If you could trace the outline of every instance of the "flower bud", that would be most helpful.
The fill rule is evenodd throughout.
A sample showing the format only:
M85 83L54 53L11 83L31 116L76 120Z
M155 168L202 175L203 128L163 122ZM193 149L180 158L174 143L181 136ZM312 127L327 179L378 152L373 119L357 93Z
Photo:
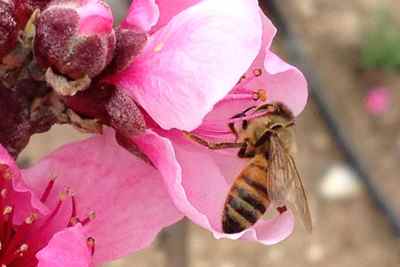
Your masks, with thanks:
M116 47L113 60L107 70L112 73L115 73L121 71L130 65L132 62L140 53L145 46L148 39L147 33L138 32L128 29L124 29L118 28L116 31Z
M43 10L48 4L51 0L14 0L14 1L16 5L16 12L17 22L20 28L23 28L33 13L36 9Z
M43 68L51 67L54 71L58 72L72 79L78 79L87 75L92 78L100 73L111 60L115 46L115 34L112 27L113 23L113 19L110 7L101 0L69 0L63 1L59 0L55 0L45 9L39 17L37 23L36 35L34 45L35 58Z
M0 59L9 52L15 46L18 32L15 14L15 6L13 0L0 0Z

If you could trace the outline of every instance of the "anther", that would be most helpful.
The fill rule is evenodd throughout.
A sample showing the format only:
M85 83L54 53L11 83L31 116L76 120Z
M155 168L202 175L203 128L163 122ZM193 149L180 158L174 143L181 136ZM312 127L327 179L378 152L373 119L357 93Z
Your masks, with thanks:
M59 199L60 201L64 201L66 198L71 197L72 197L73 193L72 195L72 190L68 187L66 187L59 195Z
M25 224L33 224L38 218L39 217L37 213L33 213L25 219Z
M88 238L87 239L87 246L91 252L92 257L93 256L95 251L95 239L91 237L90 237Z
M27 244L22 244L18 249L16 252L19 256L23 256L26 251L28 251L29 247Z
M247 79L246 75L242 75L240 79L237 83L238 84L242 83L243 81Z
M0 194L1 198L6 199L7 198L8 190L6 189L2 189L0 192Z
M253 75L256 77L258 77L262 75L262 69L258 68L253 70Z
M12 213L13 209L11 206L6 206L3 210L3 214L4 216L8 215Z
M254 94L253 99L254 101L258 101L259 100L263 102L265 102L268 98L268 97L267 93L265 89L258 89Z

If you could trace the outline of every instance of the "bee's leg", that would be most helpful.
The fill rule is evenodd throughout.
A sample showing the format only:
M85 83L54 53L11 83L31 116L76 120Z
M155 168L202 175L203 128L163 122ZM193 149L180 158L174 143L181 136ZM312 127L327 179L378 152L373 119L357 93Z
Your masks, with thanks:
M243 144L239 151L237 155L238 155L239 158L251 158L255 156L255 155L254 151L247 152L248 145L246 144L248 143L243 143Z
M257 141L255 145L257 147L264 145L271 137L273 133L271 130L266 130Z
M230 148L238 148L242 146L243 145L242 143L230 142L225 142L215 143L209 142L194 134L187 132L185 132L185 135L190 139L201 145L205 146L210 149L213 150L225 149Z
M248 114L246 113L253 109L257 108L257 106L252 106L239 113L231 117L231 119L234 119L244 117Z
M228 126L232 133L235 135L236 139L238 138L238 134L236 130L233 122L232 122L228 124Z

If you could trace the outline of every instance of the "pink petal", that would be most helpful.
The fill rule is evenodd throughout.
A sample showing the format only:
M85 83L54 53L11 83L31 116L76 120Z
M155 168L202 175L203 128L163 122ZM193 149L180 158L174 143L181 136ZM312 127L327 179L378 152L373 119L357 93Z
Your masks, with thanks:
M126 29L126 28L136 30L134 29L138 29L144 32L148 32L157 22L159 18L160 14L158 7L154 0L134 0L131 5L128 11L127 17L121 22L121 28Z
M175 16L184 10L202 1L200 0L156 0L158 6L160 11L160 18L154 30L156 30L164 26Z
M239 77L247 70L260 48L261 40L261 24L257 0L206 0L176 15L170 22L151 37L141 56L136 59L131 66L117 75L109 79L128 92L163 129L177 128L187 130L192 130L200 125L203 118L219 100L223 98L234 86L237 82Z
M224 201L228 191L230 183L245 163L233 155L232 151L212 152L200 146L185 140L176 133L165 133L172 140L172 144L176 154L172 154L171 142L165 139L162 144L153 144L162 151L166 150L170 151L171 156L167 158L163 159L159 156L156 165L164 176L170 192L174 200L177 207L189 218L197 224L211 231L216 238L221 238L257 240L265 244L274 244L288 237L291 233L294 226L294 222L292 214L288 212L278 216L271 220L260 221L256 226L241 233L232 235L221 233L221 218ZM149 156L157 158L155 152ZM177 160L179 164L170 164ZM162 153L162 155L167 155L167 153Z
M149 245L162 228L174 223L182 217L173 204L166 189L162 178L157 170L142 160L132 155L116 143L113 130L107 130L103 136L98 136L76 143L65 146L44 159L31 169L25 171L25 176L29 178L30 185L34 188L43 188L44 183L39 179L51 170L57 177L55 190L59 190L65 186L70 187L74 193L77 204L79 217L83 219L93 210L97 217L85 227L86 233L96 239L96 251L94 255L94 262L98 263L124 256ZM55 203L54 197L50 202Z
M113 24L113 18L112 11L109 5L101 0L88 0L90 1L85 1L85 3L81 5L77 9L80 18L79 31L80 34L85 34L89 35L96 34L107 34L111 33Z
M249 73L255 69L260 69L264 70L263 75L247 86L256 90L261 89L265 89L267 93L267 102L277 101L285 103L295 115L298 115L304 108L307 102L308 96L308 89L307 82L303 74L295 67L282 60L275 54L271 50L271 45L274 37L277 31L271 21L260 11L263 23L263 41L262 48L257 57L250 68Z
M91 260L91 253L87 245L87 240L83 231L82 227L79 223L78 225L66 229L62 231L55 234L49 242L48 245L37 253L36 256L39 262L37 267L89 267Z
M211 112L205 117L201 126L195 131L199 134L212 138L217 135L225 140L234 138L227 126L227 120L233 116L252 106L256 106L263 103L259 100L255 101L253 97L255 92L260 89L265 90L267 97L267 102L277 101L285 103L296 116L303 110L307 102L308 94L307 83L302 73L296 68L284 62L280 58L270 51L270 47L274 36L276 33L276 29L268 18L264 14L260 14L263 20L263 46L253 63L246 74L247 79L240 83L221 101L216 104ZM258 69L262 70L262 75L259 77L255 77L253 72Z
M271 52L267 54L264 64L265 69L268 73L265 77L264 83L267 85L268 101L277 101L285 103L296 116L304 110L308 97L308 91L307 82L303 74L295 67L286 63L273 53Z

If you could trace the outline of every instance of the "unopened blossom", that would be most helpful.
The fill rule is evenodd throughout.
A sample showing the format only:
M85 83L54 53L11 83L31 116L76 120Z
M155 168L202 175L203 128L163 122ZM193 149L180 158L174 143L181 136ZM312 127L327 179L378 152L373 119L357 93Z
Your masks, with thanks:
M16 8L14 2L10 0L1 0L0 3L0 59L12 48L15 46L18 32L17 28L16 13Z
M80 267L97 266L103 263L126 255L148 245L162 228L179 220L181 216L174 206L164 186L160 175L153 167L134 157L117 145L111 130L107 134L66 146L49 155L32 168L25 170L19 170L4 148L0 145L0 209L1 243L0 266L31 267ZM82 155L77 161L77 153ZM117 168L114 161L118 161ZM84 150L86 155L81 154Z
M111 8L102 1L98 0L81 1L81 0L61 0L56 1L52 1L40 15L36 24L36 34L34 44L35 57L39 64L46 69L50 67L54 70L72 79L79 79L86 75L91 78L101 73L112 58L115 45L115 34L113 28L113 19ZM68 94L71 92L60 92Z

